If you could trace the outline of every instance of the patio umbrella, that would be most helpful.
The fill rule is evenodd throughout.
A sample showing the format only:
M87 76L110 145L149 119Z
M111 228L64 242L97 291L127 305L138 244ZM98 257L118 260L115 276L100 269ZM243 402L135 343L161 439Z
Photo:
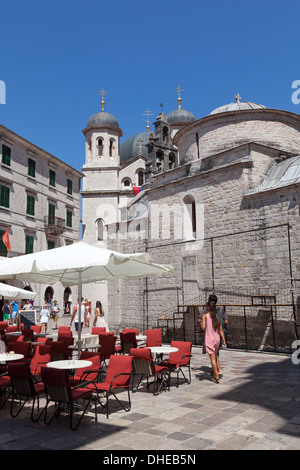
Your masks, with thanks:
M38 282L44 284L53 284L59 281L65 286L78 285L78 298L81 299L82 295L82 284L89 283L100 280L108 280L116 277L126 279L133 279L143 277L160 275L174 272L174 268L169 265L163 265L152 263L149 253L125 254L91 245L82 242L78 242L71 245L63 246L53 249L29 254L12 258L6 258L0 261L0 279L12 279L21 280L29 282ZM81 310L79 307L79 332L78 336L79 348L81 343Z
M29 299L29 300L33 299L36 295L36 293L5 284L0 282L0 295L1 295L6 298L11 299Z

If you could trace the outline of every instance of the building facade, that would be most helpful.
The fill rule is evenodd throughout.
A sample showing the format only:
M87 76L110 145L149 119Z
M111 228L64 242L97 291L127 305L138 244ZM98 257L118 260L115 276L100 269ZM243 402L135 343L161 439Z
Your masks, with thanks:
M0 130L0 230L1 239L0 246L0 255L10 257L50 249L79 241L80 237L80 187L82 174L78 171L54 156L1 125ZM29 284L25 282L16 286L37 292L35 305L40 307L45 300L57 299L62 308L69 312L72 295L76 299L77 294L73 292L73 288L64 289L60 283L50 286L35 284ZM11 248L9 253L2 239L2 235L8 230ZM7 282L13 285L13 280Z
M262 344L270 342L269 333L275 323L282 344L286 344L297 332L300 292L298 281L300 277L299 192L300 174L300 115L283 110L271 109L253 102L243 102L237 94L234 102L212 111L209 115L198 119L189 111L183 109L179 97L178 108L166 115L161 112L154 124L155 131L138 133L120 144L118 140L122 133L118 123L112 115L97 113L84 131L89 149L89 141L94 142L94 158L93 165L86 152L86 162L82 169L85 175L83 190L83 217L86 241L126 252L150 251L154 262L172 264L176 273L155 279L142 279L135 281L114 281L102 284L96 294L104 303L109 316L109 324L112 329L128 326L135 326L141 329L157 325L157 320L172 316L178 305L205 304L208 294L215 291L221 303L231 305L230 310L237 336L244 319L237 306L248 305L256 298L277 303L276 315L261 307L251 311L249 321L261 326L255 334L255 341ZM108 150L108 157L100 155L96 142L100 139ZM133 191L133 185L137 184L137 173L141 174L141 192ZM111 139L115 141L114 156L109 153ZM193 327L186 325L192 335Z

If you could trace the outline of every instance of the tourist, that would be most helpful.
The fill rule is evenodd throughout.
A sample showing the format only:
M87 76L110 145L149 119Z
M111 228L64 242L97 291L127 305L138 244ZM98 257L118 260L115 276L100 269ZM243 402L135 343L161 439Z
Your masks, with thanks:
M70 325L71 327L74 319L76 333L77 332L79 332L79 298L77 301L77 305L74 307L72 317L70 323ZM85 312L85 307L83 303L83 296L81 299L81 330L82 332L84 318Z
M105 327L107 332L108 330L108 326L104 318L104 311L102 305L100 301L97 301L96 304L94 321L93 322L93 326L96 327Z
M3 313L3 321L7 321L9 325L10 321L11 310L10 305L8 300L7 300L4 305L2 309Z
M51 313L53 321L54 321L54 325L53 330L59 329L58 328L57 324L59 315L60 309L57 303L57 302L56 298L53 303L53 305L51 309Z
M14 300L10 305L12 308L12 323L13 325L17 325L17 321L19 306L19 301Z
M84 316L85 320L85 327L89 327L90 311L89 301L87 298L83 303L85 307L85 312Z
M32 310L32 306L30 302L30 300L26 300L26 302L21 310Z
M206 351L209 355L213 371L212 372L213 380L215 383L219 383L219 378L221 378L222 374L219 361L219 356L220 342L222 337L224 347L228 347L226 345L225 336L222 327L222 322L220 317L217 311L216 305L214 301L210 300L207 304L206 308L208 313L204 313L202 317L202 328L205 332L205 339L204 339Z
M46 333L47 331L48 322L50 314L49 309L47 304L44 304L42 309L40 313L40 317L41 329L41 333Z

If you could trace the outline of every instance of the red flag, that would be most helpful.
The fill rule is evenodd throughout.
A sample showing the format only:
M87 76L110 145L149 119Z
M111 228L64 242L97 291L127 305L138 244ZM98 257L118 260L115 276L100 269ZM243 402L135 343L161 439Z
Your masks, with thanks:
M9 252L11 251L11 247L8 233L9 231L9 229L3 234L2 239L2 240L6 247Z

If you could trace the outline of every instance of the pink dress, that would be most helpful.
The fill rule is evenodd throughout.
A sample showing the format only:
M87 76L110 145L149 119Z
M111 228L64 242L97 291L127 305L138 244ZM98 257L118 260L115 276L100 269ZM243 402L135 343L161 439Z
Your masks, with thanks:
M205 342L206 350L209 355L211 354L215 354L219 351L220 339L220 332L213 329L212 320L209 314L206 314L206 319L205 338Z

